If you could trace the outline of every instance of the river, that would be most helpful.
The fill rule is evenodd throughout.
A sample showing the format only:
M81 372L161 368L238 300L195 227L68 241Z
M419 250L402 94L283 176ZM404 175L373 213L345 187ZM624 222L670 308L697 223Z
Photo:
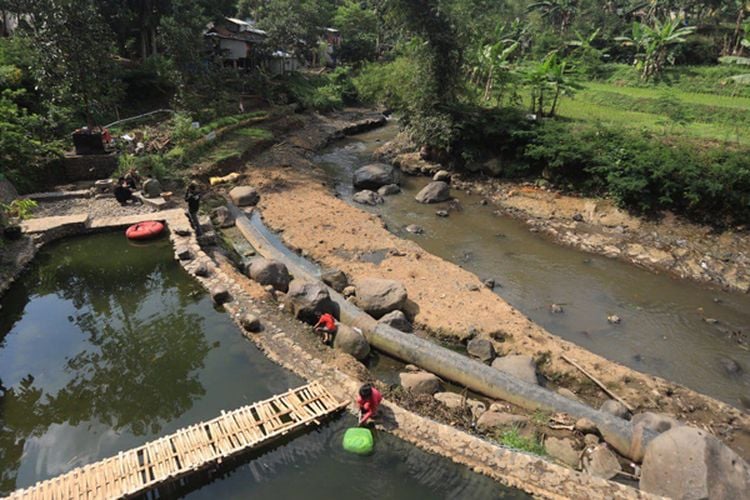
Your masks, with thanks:
M492 278L498 283L495 292L534 321L552 333L605 357L640 371L660 376L739 407L747 407L750 403L750 373L729 373L726 367L727 359L750 371L750 353L737 344L733 335L750 333L750 296L721 290L645 270L620 261L581 252L558 245L542 236L530 232L524 224L510 217L495 214L491 205L483 206L480 197L453 190L464 209L444 218L434 215L441 205L420 205L413 196L429 182L429 178L402 176L402 194L386 197L386 204L376 207L358 206L381 216L390 230L401 237L413 240L429 252L463 267L483 279ZM386 127L336 142L321 153L315 160L328 174L338 193L350 202L353 193L352 174L359 167L372 162L372 152L395 135L398 125L391 123ZM403 229L410 224L422 225L425 234L413 235ZM621 324L608 324L607 317L614 314L622 318ZM550 311L550 304L562 305L564 312L558 315ZM717 319L719 323L708 323L705 318Z

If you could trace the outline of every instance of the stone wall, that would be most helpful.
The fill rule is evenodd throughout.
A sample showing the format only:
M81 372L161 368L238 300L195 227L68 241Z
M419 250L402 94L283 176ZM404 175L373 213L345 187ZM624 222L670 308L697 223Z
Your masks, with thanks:
M118 165L118 156L114 153L102 155L66 155L62 163L66 179L71 182L87 180L96 180L110 177L114 172Z

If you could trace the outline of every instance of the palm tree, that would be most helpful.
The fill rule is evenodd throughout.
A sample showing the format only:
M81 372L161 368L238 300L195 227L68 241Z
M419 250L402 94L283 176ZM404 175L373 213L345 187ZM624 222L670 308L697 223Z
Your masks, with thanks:
M652 26L638 21L633 23L632 32L630 36L619 37L615 40L621 41L624 45L636 47L639 52L636 56L636 66L641 70L641 79L645 81L658 75L663 69L666 64L674 62L674 46L685 42L687 37L695 31L695 27L681 26L682 22L679 17L662 22L654 17Z

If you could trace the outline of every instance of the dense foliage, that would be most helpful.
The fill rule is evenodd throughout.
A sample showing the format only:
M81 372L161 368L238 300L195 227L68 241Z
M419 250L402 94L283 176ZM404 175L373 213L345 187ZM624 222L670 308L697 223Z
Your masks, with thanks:
M298 109L327 111L358 102L383 105L397 114L414 142L452 166L510 176L544 176L561 186L610 194L628 207L645 212L671 209L699 218L721 213L720 222L747 218L747 127L747 105L725 101L732 96L750 97L750 2L703 0L640 1L636 0L301 0L0 0L0 11L20 15L20 28L11 39L0 39L0 174L31 185L40 165L60 153L60 140L84 123L94 125L159 107L171 107L181 112L174 128L197 134L185 125L193 121L216 122L225 116L245 113L244 96L258 97L272 104L298 103ZM269 35L261 54L283 51L314 65L332 53L334 68L273 76L255 67L240 71L223 64L203 39L205 28L227 16L251 20ZM178 145L173 155L161 155L152 170L166 171L168 162L186 163ZM617 115L620 123L597 124L606 115ZM326 37L337 30L341 37L332 47Z

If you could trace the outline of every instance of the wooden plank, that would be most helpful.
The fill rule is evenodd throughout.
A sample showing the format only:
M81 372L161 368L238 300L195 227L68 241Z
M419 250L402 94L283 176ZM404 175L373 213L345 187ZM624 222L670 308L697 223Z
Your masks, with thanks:
M226 412L207 422L201 422L112 457L74 469L65 474L12 493L10 498L19 500L40 499L44 500L118 498L137 494L170 478L186 474L207 464L249 448L262 444L295 428L314 422L319 418L342 407L346 403L339 403L320 383L314 382L305 386L293 389L259 402Z

